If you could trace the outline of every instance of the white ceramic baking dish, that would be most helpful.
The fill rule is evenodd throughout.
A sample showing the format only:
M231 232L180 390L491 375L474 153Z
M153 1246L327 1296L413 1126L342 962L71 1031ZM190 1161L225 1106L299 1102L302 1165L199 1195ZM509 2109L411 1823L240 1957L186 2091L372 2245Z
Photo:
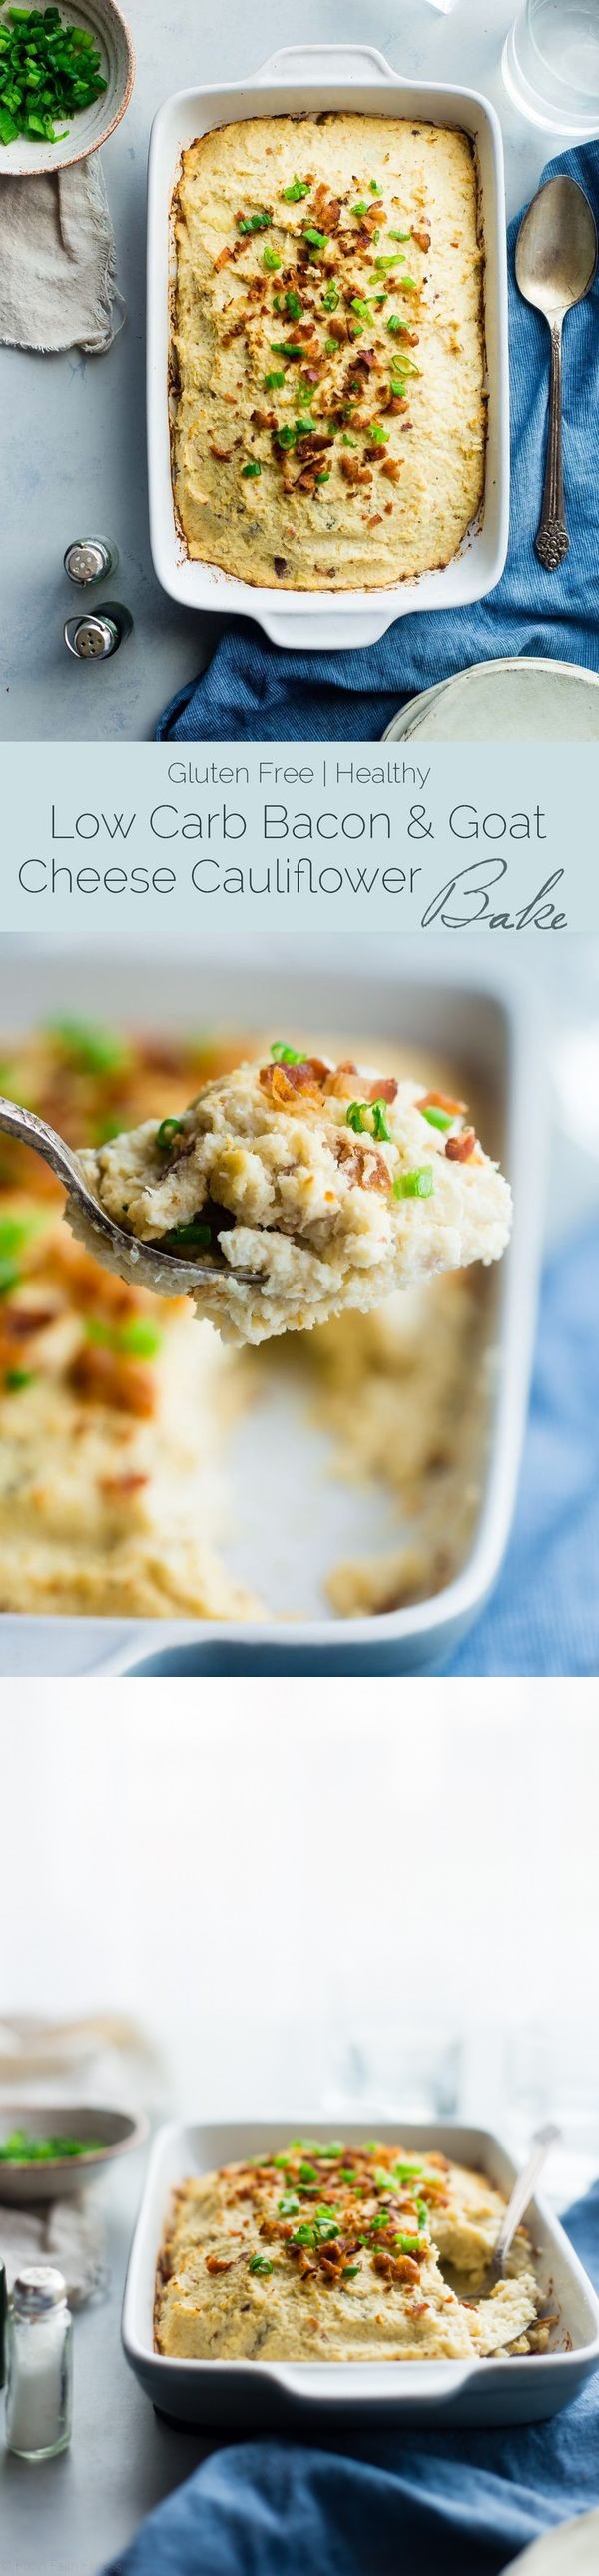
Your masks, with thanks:
M158 112L151 133L148 184L147 422L151 549L158 580L180 606L252 616L280 646L325 650L372 644L402 615L440 608L456 609L485 595L498 583L505 563L509 518L509 393L507 271L502 137L498 117L490 102L471 89L403 79L376 49L367 45L301 45L277 52L245 81L189 90L169 97ZM182 153L199 135L234 119L311 110L315 107L412 117L466 130L475 144L479 179L481 232L485 250L484 293L489 404L485 499L479 521L447 568L382 591L347 594L338 602L321 593L284 593L236 580L215 567L189 561L177 526L172 495L169 412L170 317L174 270L172 204Z
M152 2152L130 2258L124 2298L122 2333L125 2356L155 2407L178 2422L250 2432L282 2428L298 2433L308 2428L365 2423L455 2426L527 2422L552 2416L571 2401L599 2363L599 2302L559 2222L540 2198L528 2213L543 2291L560 2313L553 2348L544 2354L481 2361L343 2364L296 2364L168 2359L154 2352L153 2325L156 2266L173 2189L189 2176L265 2150L297 2133L329 2139L340 2133L317 2112L289 2121L280 2118L167 2126L160 2130ZM450 2123L376 2120L380 2142L400 2140L410 2151L437 2150L484 2171L508 2194L516 2174L511 2157L491 2131ZM364 2122L343 2121L343 2134L348 2146L364 2137Z
M251 1407L227 1471L239 1531L233 1570L279 1610L262 1624L5 1617L0 1620L0 1670L7 1674L98 1671L160 1675L167 1673L390 1674L431 1671L446 1662L482 1606L497 1574L509 1531L521 1451L536 1314L547 1092L541 1039L527 981L520 1000L514 958L509 979L482 969L471 945L460 947L431 935L428 942L408 941L395 968L383 941L338 942L271 939L267 952L256 934L233 961L221 952L137 959L135 980L126 954L77 953L28 939L0 943L0 1028L3 1034L71 1013L76 991L78 1015L147 1029L210 1027L306 1030L348 1043L348 1035L414 1041L455 1064L472 1096L479 1085L492 1103L493 1128L485 1132L513 1185L515 1214L511 1248L490 1279L489 1334L495 1357L487 1441L482 1460L481 1504L470 1553L458 1576L435 1598L383 1616L342 1621L327 1612L321 1588L323 1570L344 1556L401 1543L401 1530L391 1507L384 1528L367 1497L328 1478L323 1443L281 1387L262 1418ZM280 1615L299 1604L303 1614L286 1620ZM273 1532L272 1493L277 1494L277 1532ZM272 1561L279 1549L278 1592Z

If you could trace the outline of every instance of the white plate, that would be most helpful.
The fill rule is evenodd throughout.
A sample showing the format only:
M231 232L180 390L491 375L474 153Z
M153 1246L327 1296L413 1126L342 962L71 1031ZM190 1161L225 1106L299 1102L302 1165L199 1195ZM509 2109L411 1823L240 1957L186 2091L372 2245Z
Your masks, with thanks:
M103 145L123 117L130 101L135 72L135 55L130 31L114 0L65 0L57 0L64 23L83 28L94 36L101 60L101 70L108 86L87 108L67 119L57 117L54 122L60 132L66 123L64 140L53 145L45 141L19 136L9 145L0 146L0 176L27 176L64 169L80 161Z
M599 677L579 667L539 657L515 657L478 664L409 700L387 728L382 739L411 739L421 734L428 741L586 741L599 739Z
M324 650L373 643L401 616L417 611L459 607L485 596L499 582L507 551L509 516L509 374L507 324L507 264L502 141L499 121L491 103L470 89L403 80L374 47L353 44L287 47L275 55L245 82L181 92L166 101L153 123L148 180L148 283L147 408L151 546L155 570L163 587L182 607L250 615L278 645ZM448 567L383 591L344 594L342 603L323 593L289 593L253 586L187 557L175 520L172 488L168 397L171 301L174 278L172 203L182 152L196 137L232 119L313 110L316 105L327 109L412 117L466 130L476 146L485 255L484 294L489 399L485 497L480 520Z
M122 2333L125 2356L154 2405L176 2421L241 2430L313 2430L316 2417L330 2425L370 2421L451 2426L542 2420L570 2402L599 2363L599 2302L558 2220L540 2199L533 2202L529 2218L539 2256L540 2281L559 2308L561 2337L571 2339L571 2349L484 2361L341 2364L289 2364L168 2359L154 2352L153 2323L156 2265L172 2192L186 2177L265 2150L293 2135L339 2136L339 2128L313 2112L295 2117L168 2126L161 2130L154 2144L130 2258L123 2309ZM512 2159L492 2131L459 2124L376 2120L380 2142L401 2140L408 2150L439 2151L483 2170L508 2194L516 2174ZM343 2122L343 2136L348 2145L363 2139L365 2122Z
M76 990L79 1016L156 1029L280 1027L341 1036L411 1040L462 1068L464 1081L487 1089L496 1113L492 1143L514 1187L515 1217L511 1246L490 1284L489 1338L497 1354L479 1513L469 1556L456 1578L435 1598L382 1616L343 1621L326 1612L322 1576L343 1556L401 1543L402 1529L391 1507L383 1530L384 1500L322 1476L322 1436L297 1416L289 1381L279 1380L258 1420L255 1406L243 1417L228 1457L238 1537L230 1561L237 1576L255 1585L279 1613L301 1611L283 1624L272 1615L262 1623L102 1621L5 1615L0 1621L0 1670L9 1673L102 1670L128 1673L231 1670L393 1673L430 1670L446 1660L479 1611L498 1571L509 1530L519 1465L535 1324L547 1101L543 1053L527 993L521 1007L511 988L473 959L457 978L450 943L408 942L409 960L392 972L382 942L371 965L368 943L331 942L328 966L317 948L284 938L270 943L266 957L258 938L233 965L218 956L155 955L138 961L134 1002L127 955L70 952L29 938L21 943L17 970L11 941L0 952L0 1031L67 1016ZM284 1496L273 1553L272 1491ZM257 1445L263 1473L256 1478Z
M79 2156L58 2158L39 2164L10 2165L0 2163L0 2203L15 2205L36 2204L76 2194L96 2175L117 2158L140 2145L147 2135L148 2123L144 2115L132 2115L87 2104L81 2105L71 2102L36 2104L3 2098L0 2108L0 2140L4 2141L14 2129L22 2129L36 2137L60 2136L99 2142Z

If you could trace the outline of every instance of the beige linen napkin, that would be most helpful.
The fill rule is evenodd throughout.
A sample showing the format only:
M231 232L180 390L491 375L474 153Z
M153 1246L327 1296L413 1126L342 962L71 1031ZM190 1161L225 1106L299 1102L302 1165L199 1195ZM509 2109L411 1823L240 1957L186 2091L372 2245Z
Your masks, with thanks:
M0 342L42 352L58 352L76 345L92 355L107 350L122 326L126 309L116 283L115 243L100 159L96 154L65 170L24 177L0 176Z
M75 2196L38 2207L0 2206L0 2255L5 2263L9 2292L22 2267L32 2264L50 2264L61 2272L65 2280L69 2306L78 2308L96 2292L106 2286L107 2275L103 2260L103 2235L102 2222L95 2202L86 2196Z

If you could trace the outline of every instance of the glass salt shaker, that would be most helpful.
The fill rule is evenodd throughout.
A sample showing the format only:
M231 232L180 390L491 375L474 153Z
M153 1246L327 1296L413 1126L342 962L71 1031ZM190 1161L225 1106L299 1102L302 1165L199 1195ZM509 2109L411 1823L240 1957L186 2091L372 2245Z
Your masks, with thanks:
M67 2306L65 2281L60 2273L46 2265L24 2268L14 2283L8 2321L8 2358L6 2400L6 2438L8 2450L27 2460L43 2460L53 2457L69 2446L72 2426L72 2319Z

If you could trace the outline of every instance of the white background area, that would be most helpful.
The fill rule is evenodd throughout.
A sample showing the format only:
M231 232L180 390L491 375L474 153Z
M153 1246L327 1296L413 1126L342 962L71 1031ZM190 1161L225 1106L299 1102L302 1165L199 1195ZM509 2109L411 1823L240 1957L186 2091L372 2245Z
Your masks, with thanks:
M1 1742L5 1848L0 1890L1 2020L13 2012L67 2016L109 2010L134 2015L158 2050L159 2065L149 2084L148 2109L197 2117L326 2109L432 2111L454 2049L457 2113L500 2126L518 2148L540 2116L562 2117L565 2137L552 2174L555 2196L563 2200L599 2166L599 1899L596 1859L599 1818L599 1690L595 1682L315 1682L109 1683L20 1685L6 1702Z

